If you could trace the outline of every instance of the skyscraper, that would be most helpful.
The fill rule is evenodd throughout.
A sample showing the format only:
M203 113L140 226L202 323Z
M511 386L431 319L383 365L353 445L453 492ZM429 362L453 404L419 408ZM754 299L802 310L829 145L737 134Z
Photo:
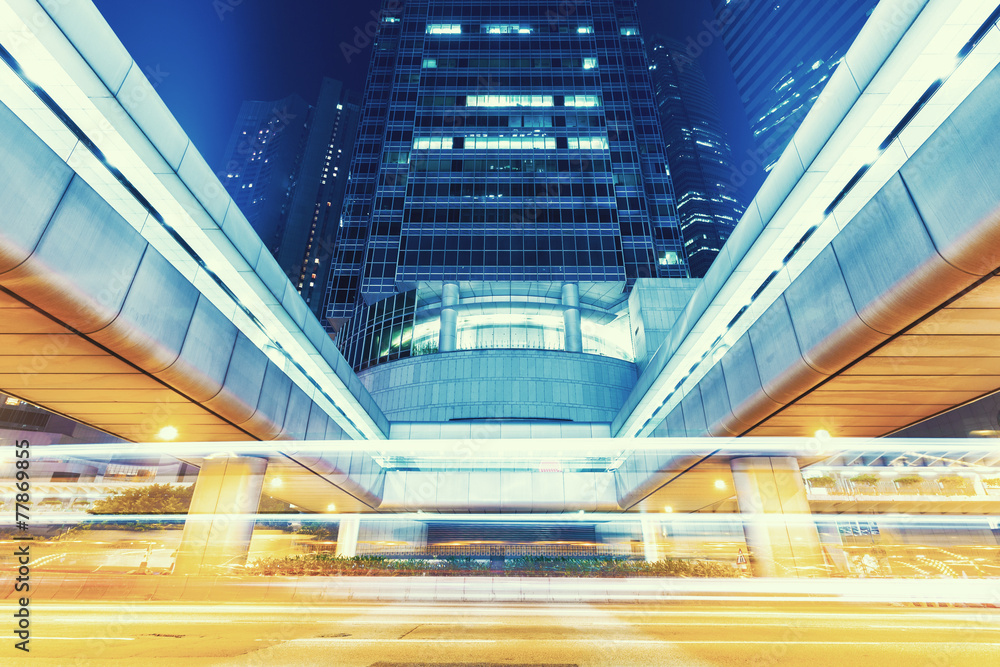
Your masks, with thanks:
M324 299L360 110L360 96L344 89L340 81L323 78L316 104L308 106L297 94L272 102L244 102L228 148L225 172L221 177L227 189L290 280L316 315L322 317Z
M796 2L763 2L756 0L711 0L752 130L758 146L761 166L768 170L772 167L813 105L838 64L862 29L879 0L800 0Z
M530 1L413 0L405 5L386 0L380 17L330 287L328 318L340 327L338 343L355 369L438 348L508 346L604 349L605 327L615 320L628 337L627 324L619 316L630 287L638 277L687 277L688 272L634 0L585 0L563 8ZM479 322L468 311L456 325L452 309L464 300L520 303L502 310L481 307ZM582 301L585 312L583 343L569 333L581 326L559 315L567 305Z
M649 47L653 84L666 146L667 158L676 194L677 206L686 251L692 276L703 277L745 210L740 191L733 181L734 165L732 154L717 108L698 60L689 57L682 43L657 35Z
M219 175L225 187L264 243L272 252L277 246L279 233L290 204L294 180L306 134L306 123L309 107L301 97L295 94L273 101L247 101L242 104L225 154L223 172Z

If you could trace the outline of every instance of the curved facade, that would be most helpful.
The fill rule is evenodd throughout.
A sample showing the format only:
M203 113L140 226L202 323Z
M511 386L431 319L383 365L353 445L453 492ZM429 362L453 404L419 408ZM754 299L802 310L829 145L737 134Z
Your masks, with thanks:
M374 367L359 374L362 382L391 421L439 421L485 419L526 419L583 422L611 422L636 382L636 366L629 362L595 355L544 350L473 350L428 355L399 360Z
M336 342L348 362L358 372L377 365L401 359L458 350L544 350L582 352L632 362L635 358L625 283L584 283L571 286L557 282L477 282L451 283L449 296L445 296L445 283L423 282L416 288L359 308L353 317L345 322L337 335Z

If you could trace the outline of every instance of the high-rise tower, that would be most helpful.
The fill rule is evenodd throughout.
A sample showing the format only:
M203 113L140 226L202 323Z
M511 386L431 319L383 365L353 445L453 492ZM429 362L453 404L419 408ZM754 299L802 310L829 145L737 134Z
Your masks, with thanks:
M764 169L770 170L819 96L834 70L862 29L879 0L798 0L794 2L764 2L757 0L711 0L752 130L759 149L759 161Z
M652 78L666 146L667 158L676 195L677 207L687 256L692 277L703 277L745 210L740 191L734 182L733 175L736 171L730 146L705 76L697 60L690 57L681 43L661 36L656 36L649 48Z
M297 95L271 102L244 102L229 145L224 173L220 175L228 190L285 273L316 315L322 319L324 300L360 112L360 96L345 89L340 81L323 78L316 104L308 105Z
M426 351L507 346L606 351L611 321L628 336L627 324L618 317L631 285L639 277L688 277L688 272L634 0L582 0L566 7L523 0L411 0L404 5L386 0L380 17L330 286L328 318L341 329L337 342L356 369Z
M290 204L294 181L307 131L308 104L299 96L295 94L273 101L246 101L242 105L225 153L223 171L219 175L225 187L269 250L276 250L280 232Z

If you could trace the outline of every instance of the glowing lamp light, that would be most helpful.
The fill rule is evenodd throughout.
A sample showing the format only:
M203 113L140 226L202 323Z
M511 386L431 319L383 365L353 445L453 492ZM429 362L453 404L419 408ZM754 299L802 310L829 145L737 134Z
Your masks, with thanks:
M818 439L830 439L831 435L828 430L820 429L814 432L814 436Z
M279 477L274 478L270 481L272 487L280 488L283 484L283 480Z
M667 513L672 513L673 511L672 507L668 505L664 507L664 512Z
M178 436L179 432L175 427L171 426L165 426L159 430L157 437L162 440L174 440Z
M331 503L326 508L328 512L335 512L336 510L336 505L332 503Z
M721 490L726 488L726 485L725 481L721 480L716 480L714 484L715 488Z

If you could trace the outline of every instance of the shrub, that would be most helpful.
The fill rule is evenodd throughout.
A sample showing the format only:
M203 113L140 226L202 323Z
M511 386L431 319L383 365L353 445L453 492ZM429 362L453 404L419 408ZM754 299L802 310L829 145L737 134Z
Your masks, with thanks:
M879 478L876 474L866 473L864 474L860 474L849 479L851 482L857 485L875 486L879 482Z
M924 481L922 477L915 475L907 475L895 479L896 484L905 488L911 487L919 485Z
M833 477L827 476L820 476L808 478L806 480L810 487L817 488L823 488L827 489L835 487L836 483Z
M414 576L427 574L461 576L536 576L609 577L614 578L635 577L736 577L741 574L733 564L714 561L669 559L651 563L620 558L582 558L531 556L505 558L503 572L494 571L488 562L470 558L414 559L390 559L372 556L340 557L327 553L318 552L305 555L259 559L247 565L245 572L252 575L267 576Z
M956 475L943 477L938 479L939 484L946 489L963 489L968 487L969 483L967 479Z
M982 479L983 485L989 488L995 488L1000 489L1000 478L990 478L986 479Z

